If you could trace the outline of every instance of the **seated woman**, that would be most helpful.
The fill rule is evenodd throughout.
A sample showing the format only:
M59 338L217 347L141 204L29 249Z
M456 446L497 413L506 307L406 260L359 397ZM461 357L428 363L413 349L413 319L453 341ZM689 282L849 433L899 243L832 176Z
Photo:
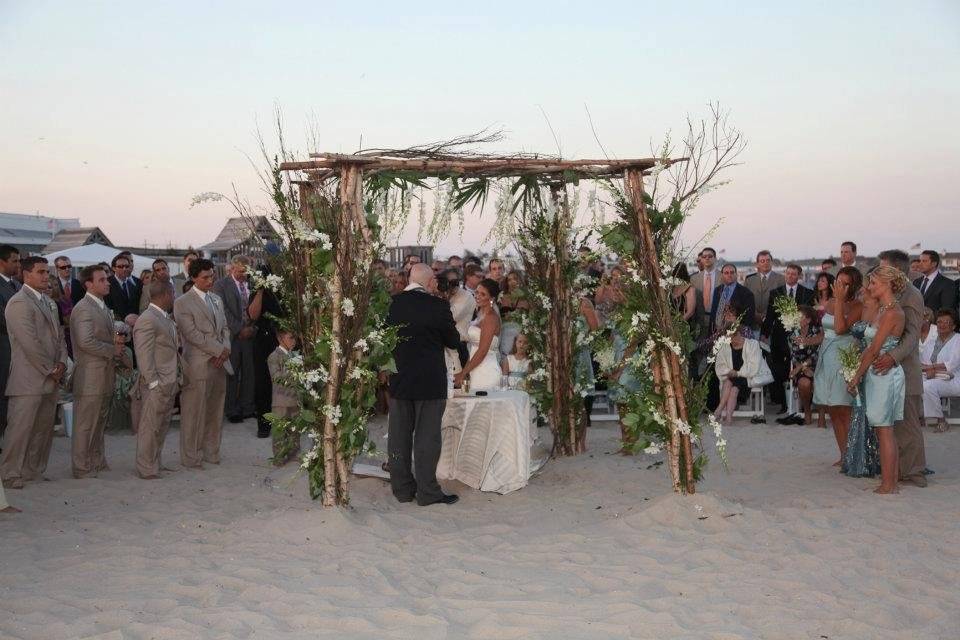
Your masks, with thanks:
M755 377L760 371L762 355L759 343L756 339L744 337L746 332L751 329L741 325L731 337L729 343L723 343L716 354L715 371L720 384L719 402L714 416L724 425L730 424L737 405L749 399L750 390L748 380ZM732 301L724 311L723 322L728 331L735 326L743 311L737 302Z
M936 312L928 307L924 307L922 319L920 327L919 348L922 354L926 347L926 342L937 335L937 332L934 328L936 320Z
M944 432L949 428L942 411L941 398L960 396L960 336L957 332L958 326L958 318L956 312L951 309L941 309L936 316L936 332L931 331L931 337L922 345L921 360L921 367L924 374L923 389L924 417L935 420L935 427L938 432Z
M454 385L461 388L465 377L470 374L470 390L494 390L499 389L501 377L501 368L499 362L499 336L501 323L495 302L499 296L500 288L496 281L488 278L479 283L475 292L477 307L477 318L471 322L468 331L468 343L470 358L464 367L454 375Z
M522 333L516 336L511 353L501 362L503 375L508 376L508 386L512 389L523 389L526 377L530 369L530 361L528 353L528 338Z
M810 425L812 421L812 413L813 383L817 360L819 347L822 337L819 315L812 306L801 305L797 308L801 314L800 326L797 335L793 337L790 344L792 368L790 372L790 378L797 390L803 414L802 418L799 413L777 421L781 424L798 424Z

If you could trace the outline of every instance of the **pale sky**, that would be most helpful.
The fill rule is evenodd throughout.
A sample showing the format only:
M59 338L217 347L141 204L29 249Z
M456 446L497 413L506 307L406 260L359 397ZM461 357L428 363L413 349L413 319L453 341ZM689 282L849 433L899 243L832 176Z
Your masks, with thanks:
M840 240L855 239L864 253L921 242L925 248L960 250L957 187L960 169L960 2L936 2L485 2L479 3L313 2L61 2L0 0L0 211L80 218L85 226L100 226L116 244L201 245L212 240L231 211L220 203L190 210L191 197L200 192L237 190L253 201L264 201L246 154L256 155L255 127L269 130L275 105L283 108L290 145L307 154L307 123L314 120L324 150L350 152L364 146L404 147L491 127L503 127L508 139L495 150L557 152L540 109L546 111L568 158L601 157L583 108L588 105L604 146L613 157L647 156L668 130L681 133L685 114L704 115L708 102L720 101L750 142L739 166L727 174L732 183L706 197L686 231L689 243L721 217L726 221L711 243L733 260L767 247L782 258L836 254ZM478 246L491 221L482 218L440 244L440 255Z

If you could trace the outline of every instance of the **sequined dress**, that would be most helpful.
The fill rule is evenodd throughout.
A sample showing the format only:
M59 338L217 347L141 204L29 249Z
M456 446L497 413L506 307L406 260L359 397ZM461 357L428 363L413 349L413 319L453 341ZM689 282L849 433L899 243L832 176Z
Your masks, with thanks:
M867 421L865 404L864 381L860 382L858 395L854 398L851 413L850 426L847 441L847 448L842 463L841 472L851 477L873 477L880 473L878 442L876 434ZM861 346L866 347L863 343L864 335L869 324L864 321L860 321L851 326L850 335L861 342Z

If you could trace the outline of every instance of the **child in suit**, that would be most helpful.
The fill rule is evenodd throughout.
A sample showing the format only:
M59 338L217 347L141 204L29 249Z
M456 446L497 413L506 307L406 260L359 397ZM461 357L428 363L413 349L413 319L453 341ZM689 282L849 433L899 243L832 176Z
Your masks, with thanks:
M296 337L288 331L281 329L277 332L279 346L269 355L267 362L272 384L272 414L279 417L291 418L297 415L300 411L298 392L293 386L286 366L296 344ZM281 466L300 455L299 434L287 431L279 432L275 426L272 430L273 462L276 466Z

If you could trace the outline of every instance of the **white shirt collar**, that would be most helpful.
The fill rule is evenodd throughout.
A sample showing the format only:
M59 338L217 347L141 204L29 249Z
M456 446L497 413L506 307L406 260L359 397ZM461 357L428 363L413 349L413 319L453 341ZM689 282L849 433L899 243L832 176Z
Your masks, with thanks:
M195 292L205 303L206 301L207 293L199 289L199 288L195 286L190 289L190 290Z
M31 287L29 285L23 284L23 287L31 292L36 296L38 300L42 301L43 297L42 294Z
M106 308L105 303L102 299L94 295L89 292L87 292L84 297L93 299L98 306L102 310Z
M931 274L923 277L927 279L928 283L932 283L933 279L935 279L939 274L939 269L934 270Z
M290 351L289 351L281 345L278 345L278 349L285 355L289 355L290 353Z
M151 307L161 314L166 318L169 318L169 314L164 310L155 304L151 302L150 304L149 302L149 307Z
M418 289L426 291L426 289L421 285L417 283L412 283L410 284L409 284L405 287L404 291L410 291Z
M7 281L8 283L12 281L12 278L7 276L4 274L0 273L0 277L2 277L6 283Z

